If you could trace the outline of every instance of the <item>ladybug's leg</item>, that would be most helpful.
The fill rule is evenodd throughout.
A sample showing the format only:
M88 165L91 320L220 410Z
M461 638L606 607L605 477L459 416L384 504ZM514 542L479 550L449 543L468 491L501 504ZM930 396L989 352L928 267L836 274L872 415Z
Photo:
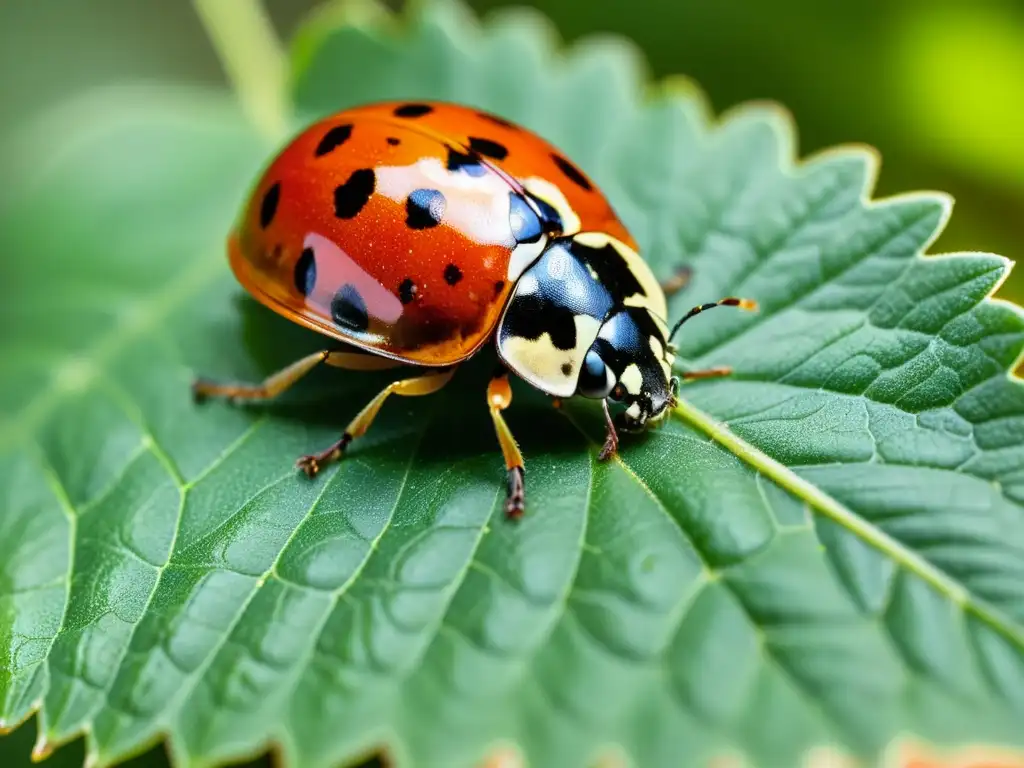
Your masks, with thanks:
M234 402L249 400L260 400L273 398L288 389L318 365L322 363L351 370L369 371L395 367L402 364L390 359L356 350L348 351L321 350L298 360L270 376L257 385L221 383L199 378L192 383L192 391L195 398L200 399L208 397L225 397Z
M602 401L607 430L606 440L598 457L599 461L605 461L614 456L618 449L619 441L618 434L611 415L607 399Z
M328 350L321 350L298 360L270 376L258 385L221 383L199 378L192 383L192 394L198 401L207 397L225 397L235 402L240 401L273 398L289 388L318 365L328 359L333 354Z
M497 372L488 385L487 394L488 403L497 436L507 466L507 491L505 507L506 517L517 518L522 516L525 510L524 464L522 455L514 438L501 413L505 409L511 404L512 394L507 372L502 369Z
M677 270L673 275L661 282L661 287L666 296L670 296L681 290L688 285L691 279L693 270L691 266L685 265Z
M436 370L416 377L393 382L386 387L368 403L350 423L338 441L319 453L301 457L296 465L311 477L315 476L327 463L339 459L352 441L365 433L372 423L386 399L391 395L416 396L431 394L441 389L454 375L455 368Z

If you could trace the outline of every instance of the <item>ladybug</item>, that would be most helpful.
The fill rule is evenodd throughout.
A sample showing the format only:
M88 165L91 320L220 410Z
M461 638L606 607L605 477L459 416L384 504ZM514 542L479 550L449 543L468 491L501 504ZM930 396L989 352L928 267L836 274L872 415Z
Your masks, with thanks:
M686 284L685 272L660 285L630 235L593 181L559 150L534 133L499 116L452 103L392 101L351 108L315 122L292 140L265 168L228 239L228 262L241 285L268 308L335 341L333 345L299 360L254 386L197 379L191 387L196 398L219 396L235 401L275 397L321 363L357 371L413 365L418 372L388 385L356 415L338 441L321 452L299 458L296 465L310 477L344 454L351 442L365 433L389 395L418 396L436 392L451 379L458 365L493 341L500 364L487 386L487 402L507 468L506 515L518 518L525 510L523 458L501 412L511 404L510 372L558 401L575 395L602 400L608 435L599 457L604 461L617 451L619 430L639 431L663 418L675 401L680 379L673 374L673 335L686 320L711 307L725 305L754 309L755 302L731 297L695 307L668 330L666 295ZM686 380L728 374L728 368L682 373ZM621 404L614 420L608 401Z

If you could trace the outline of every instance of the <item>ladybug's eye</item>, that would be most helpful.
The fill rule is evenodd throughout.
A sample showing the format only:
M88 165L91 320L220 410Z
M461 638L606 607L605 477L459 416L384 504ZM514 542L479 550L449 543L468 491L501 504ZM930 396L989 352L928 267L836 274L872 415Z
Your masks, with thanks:
M610 394L615 386L615 379L611 370L594 350L590 350L585 357L577 385L577 392L584 397L599 399L604 399Z

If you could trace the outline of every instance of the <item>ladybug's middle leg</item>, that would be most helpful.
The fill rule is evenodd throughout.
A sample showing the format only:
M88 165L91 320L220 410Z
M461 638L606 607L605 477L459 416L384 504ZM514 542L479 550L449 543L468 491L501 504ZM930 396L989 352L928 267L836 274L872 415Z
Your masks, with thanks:
M487 390L487 400L497 436L507 466L507 489L505 511L507 518L519 518L525 513L524 461L517 444L501 413L505 409L512 403L512 394L507 371L501 369L492 377Z
M393 382L387 386L366 405L350 423L338 441L319 453L300 457L297 462L298 467L311 477L315 476L326 464L340 458L349 444L368 430L384 403L390 395L408 396L420 396L435 393L450 381L456 370L452 368L437 370L411 378Z

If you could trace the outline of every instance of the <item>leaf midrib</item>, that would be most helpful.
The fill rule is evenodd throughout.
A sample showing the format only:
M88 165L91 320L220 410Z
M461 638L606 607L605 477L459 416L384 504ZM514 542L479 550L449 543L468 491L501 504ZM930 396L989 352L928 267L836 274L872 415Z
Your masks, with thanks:
M675 414L685 422L706 434L756 470L882 554L890 558L905 570L916 575L964 611L969 612L1024 651L1024 628L972 592L968 587L853 511L819 488L733 433L728 427L681 398L675 409Z

